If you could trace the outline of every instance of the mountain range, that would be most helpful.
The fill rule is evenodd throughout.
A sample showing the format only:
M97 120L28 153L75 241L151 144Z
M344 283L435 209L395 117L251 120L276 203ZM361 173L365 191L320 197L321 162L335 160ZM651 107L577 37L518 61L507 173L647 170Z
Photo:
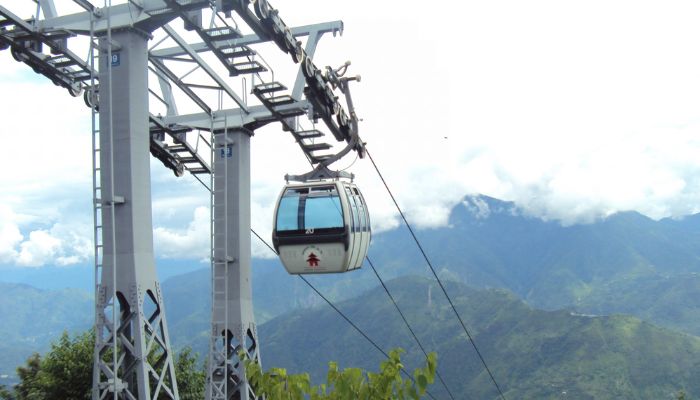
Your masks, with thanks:
M15 368L24 362L28 356L35 352L42 352L48 350L51 341L57 339L64 330L76 332L88 329L94 323L94 302L91 295L80 289L46 290L38 289L25 284L7 283L0 282L0 350L0 385L4 375L13 376Z
M494 336L494 360L504 359L503 375L509 375L507 341L522 342L527 350L513 350L522 360L517 376L507 376L515 397L558 397L559 388L577 398L601 398L592 388L601 387L616 394L606 377L617 376L621 392L644 398L663 398L682 388L700 394L680 369L698 367L691 362L700 325L700 214L680 219L653 220L634 212L619 213L589 224L565 226L558 222L528 216L517 205L484 196L466 196L451 212L448 226L416 232L451 296L461 299L475 331L482 332L485 321L496 318L483 311L472 316L467 306L470 300L492 299L481 306L504 318L496 323L510 327L507 334ZM264 364L308 369L318 376L325 362L332 359L374 366L350 354L356 352L355 346L341 346L352 332L332 322L313 324L321 342L327 340L348 354L315 352L320 367L305 364L306 352L291 354L296 345L291 340L305 331L299 322L326 318L321 299L298 278L287 275L277 260L253 260L253 287L256 318L259 322ZM209 276L207 268L164 279L162 286L171 337L176 347L189 345L205 353L210 309ZM374 235L369 257L385 281L407 276L412 278L392 281L405 298L404 286L430 285L420 279L433 278L405 227ZM378 282L367 262L361 270L345 274L307 277L319 290L334 301L360 310L365 299L373 298ZM468 358L449 359L457 350L448 345L464 341L451 327L442 333L431 330L429 320L437 327L448 323L447 312L437 305L432 308L443 310L436 315L417 304L416 323L443 357L441 365L455 365ZM14 305L37 289L18 285L10 298L0 286L0 321L24 321L31 310ZM46 333L31 347L14 346L15 336L5 344L17 353L46 349L54 328L49 317L33 319L48 325L32 327L32 331ZM52 299L46 310L56 307L59 316L63 301L81 304L76 295L92 307L86 292L46 291L38 295ZM646 387L632 371L645 359L670 371L665 378L660 369L652 382L669 384ZM482 373L479 381L455 384L456 390L491 397ZM388 307L374 303L365 307L367 329L377 330L386 320L374 310ZM66 318L61 322L64 329L83 329L92 322L92 308L86 308L84 319ZM552 347L561 346L557 356L545 362L539 353ZM602 373L602 377L572 378L577 364L585 374ZM0 376L15 365L13 359L0 359ZM385 339L402 329L390 323L391 329L378 335ZM679 368L663 363L664 355L678 361ZM587 348L597 348L600 356L591 360ZM415 349L407 342L408 356L415 363ZM8 328L16 335L23 329L14 322ZM491 335L479 336L488 350ZM439 304L437 289L433 284L432 291L435 304ZM601 336L610 348L593 343ZM299 342L299 349L311 350L314 346ZM285 338L291 347L284 349L280 338ZM417 298L427 299L424 287ZM539 349L532 343L551 343ZM647 322L683 333L674 332L653 326ZM555 391L539 391L547 385ZM651 346L649 355L641 346ZM559 329L554 329L549 320L555 321ZM627 373L620 375L616 371L619 367ZM545 376L562 378L548 381Z
M515 204L483 196L474 196L466 198L451 211L448 228L419 231L418 236L436 268L455 279L477 287L494 287L507 288L534 307L551 310L566 308L589 314L628 313L653 322L694 334L700 334L700 286L700 213L679 220L669 219L655 221L635 212L618 213L591 224L564 226L555 221L546 221L524 215ZM405 265L424 265L416 251L406 251L410 238L405 230L399 229L378 237L372 248L382 248L375 258L384 264Z
M589 399L674 399L681 389L691 398L700 394L700 338L657 327L632 316L588 316L565 311L535 310L504 289L475 289L460 283L449 282L447 286L454 304L505 396L510 399L539 399L562 398ZM321 306L292 312L269 321L259 328L263 365L287 368L291 372L309 371L315 383L324 380L328 360L337 360L341 366L357 366L374 370L383 356L329 307ZM498 393L456 317L434 281L415 277L401 277L386 284L427 351L436 351L438 355L438 370L455 399L498 399ZM406 350L403 359L409 371L419 365L424 357L382 288L376 288L358 297L338 303L337 307L384 350L399 346ZM437 378L430 390L437 399L450 398Z

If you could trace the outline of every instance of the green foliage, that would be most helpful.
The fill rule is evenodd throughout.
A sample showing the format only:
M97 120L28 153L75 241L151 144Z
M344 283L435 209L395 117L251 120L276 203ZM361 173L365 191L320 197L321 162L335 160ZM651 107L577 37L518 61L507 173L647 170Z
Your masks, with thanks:
M477 290L461 284L447 283L446 288L507 398L532 399L560 398L565 391L567 397L581 399L663 399L683 388L687 398L699 398L700 382L697 378L697 361L700 357L700 338L661 329L630 316L584 316L566 311L544 311L532 309L504 290ZM436 294L434 281L408 277L386 282L416 333L426 346L440 354L440 372L455 398L495 399L498 395L478 359L469 350L469 344L445 298ZM369 369L374 362L371 356L360 350L368 348L366 342L329 308L301 310L269 322L261 328L261 342L265 344L265 363L289 368L289 372L308 372L313 382L318 382L325 377L327 366L316 360L331 359L340 363ZM419 365L424 358L382 290L378 288L358 298L338 304L371 338L375 338L380 346L403 345L407 352L401 357L405 365ZM439 383L429 389L438 398L449 398ZM432 302L428 304L427 295L432 284Z
M420 399L426 392L428 385L433 383L436 371L437 357L435 353L430 353L426 361L426 366L415 370L413 374L413 380L404 380L401 374L404 367L400 360L401 349L395 349L390 352L388 359L380 363L380 373L366 372L358 368L347 368L340 371L336 362L329 363L326 383L318 386L311 386L309 373L289 374L282 368L273 368L263 373L260 365L248 359L244 360L249 379L259 395L264 396L269 400L301 400L309 398L313 400L359 400Z
M41 382L39 377L41 358L37 352L28 358L25 366L21 366L17 368L17 373L21 383L15 386L15 395L18 400L39 400L44 398L43 390L41 388Z
M46 398L57 399L90 399L91 395L94 342L94 333L90 330L71 338L65 331L57 341L51 345L51 349L42 360L39 374L40 385Z
M94 333L90 330L72 337L65 332L51 346L51 350L42 358L37 352L27 359L26 364L18 368L17 372L20 382L14 387L14 393L0 386L0 400L40 400L51 399L74 400L87 400L91 397L94 342ZM204 396L205 374L203 370L198 369L198 356L189 348L185 348L177 356L175 362L175 370L181 400L201 400Z
M65 331L58 340L51 345L51 349L43 359L36 353L27 360L26 365L18 368L17 372L20 382L15 388L16 400L63 399L79 400L84 399L90 399L91 392L92 358L94 343L94 335L89 331L72 337L71 338Z
M5 385L0 385L0 399L3 400L15 400L13 393L9 390L7 389Z
M204 398L205 390L205 381L206 375L204 369L198 369L199 362L197 354L192 352L192 348L186 347L178 355L175 362L175 371L177 379L179 395L181 400L200 400Z

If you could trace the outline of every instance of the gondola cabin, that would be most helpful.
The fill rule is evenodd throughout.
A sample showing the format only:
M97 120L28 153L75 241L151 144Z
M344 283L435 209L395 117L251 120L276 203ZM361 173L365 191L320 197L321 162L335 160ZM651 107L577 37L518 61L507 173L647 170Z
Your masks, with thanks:
M273 243L287 272L291 274L339 273L360 268L368 251L371 234L369 214L363 196L355 184L336 180L286 185L280 195L274 216Z

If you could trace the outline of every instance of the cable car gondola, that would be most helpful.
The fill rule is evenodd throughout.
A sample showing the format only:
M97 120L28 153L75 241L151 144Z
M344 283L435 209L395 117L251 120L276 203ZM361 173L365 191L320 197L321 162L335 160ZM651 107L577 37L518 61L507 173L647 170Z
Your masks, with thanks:
M275 212L273 232L273 244L287 272L292 274L339 273L360 268L368 251L371 235L369 215L363 196L355 184L339 180L324 180L320 181L286 185L279 196Z

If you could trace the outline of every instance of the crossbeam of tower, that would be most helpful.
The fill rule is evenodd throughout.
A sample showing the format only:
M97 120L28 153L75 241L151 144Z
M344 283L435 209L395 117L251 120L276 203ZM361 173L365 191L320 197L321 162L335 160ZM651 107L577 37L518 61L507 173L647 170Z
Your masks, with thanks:
M267 0L131 0L114 6L107 0L100 6L88 0L62 0L77 7L80 12L59 14L53 0L37 0L36 12L28 12L12 1L12 7L0 4L0 50L10 50L12 56L75 96L82 95L93 112L96 294L96 338L93 399L126 399L179 398L161 290L155 273L148 152L179 176L188 171L210 190L212 209L212 314L207 399L257 398L237 358L240 350L259 362L259 345L253 314L250 275L250 141L255 129L277 121L292 135L317 172L315 176L327 176L327 166L351 150L364 156L364 145L358 136L357 121L348 89L348 79L329 67L319 68L313 62L317 44L324 34L343 34L343 24L339 20L290 28ZM271 42L290 57L297 76L288 84L275 80L274 68L259 54L258 45ZM323 122L323 128L305 128L304 119ZM89 38L87 58L81 44L80 36ZM327 132L335 141L322 142Z

